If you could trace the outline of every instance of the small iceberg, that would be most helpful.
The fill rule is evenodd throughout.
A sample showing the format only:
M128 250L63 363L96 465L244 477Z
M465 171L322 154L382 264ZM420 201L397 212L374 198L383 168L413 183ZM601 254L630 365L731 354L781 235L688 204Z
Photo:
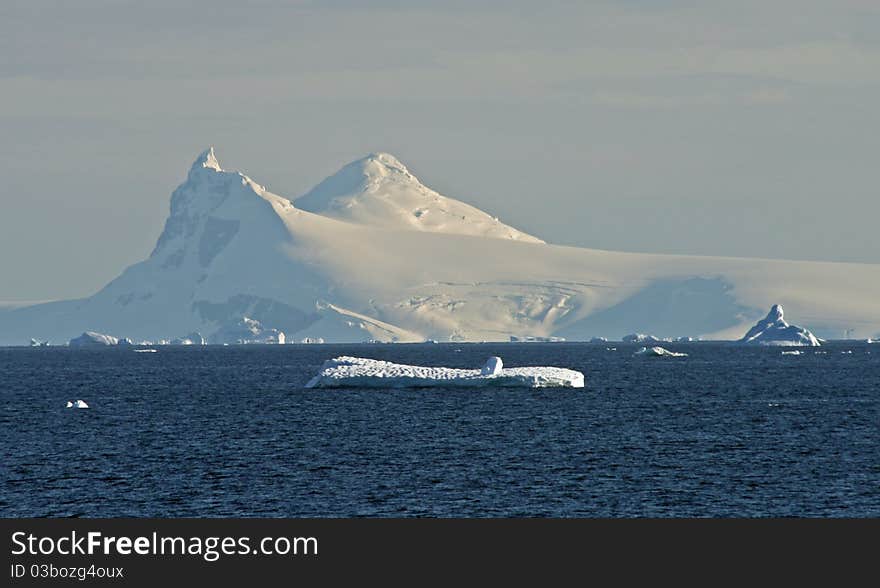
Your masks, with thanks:
M157 351L156 349L148 348L146 349L135 349L132 351L139 353L156 353Z
M432 387L523 387L536 388L551 387L584 388L584 375L578 371L555 367L526 367L504 368L501 358L491 356L481 369L465 369L406 365L364 358L343 356L325 361L318 374L306 384L306 388L366 387L389 388Z
M805 354L803 353L805 352L798 350L794 350L790 351L782 351L781 354L784 355L792 355L796 356Z
M784 313L781 305L777 304L772 306L766 317L753 326L738 343L745 344L751 344L781 346L820 346L820 342L811 332L804 328L788 324L784 319Z
M642 347L633 354L634 356L651 357L687 357L688 353L682 353L670 351L662 347L656 346L651 347Z
M67 409L68 408L88 409L89 405L84 401L79 399L74 401L68 401L66 405Z

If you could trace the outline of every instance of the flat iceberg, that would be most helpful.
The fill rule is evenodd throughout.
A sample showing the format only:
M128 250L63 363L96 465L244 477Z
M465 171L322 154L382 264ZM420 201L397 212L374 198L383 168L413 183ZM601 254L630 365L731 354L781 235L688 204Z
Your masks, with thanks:
M784 312L781 305L777 304L772 306L767 316L750 329L738 343L749 344L780 346L820 346L820 342L811 332L804 328L788 324L784 319Z
M84 400L79 399L75 401L68 401L66 405L67 409L68 408L89 409L88 405Z
M490 357L482 369L465 369L406 365L372 359L342 356L324 362L319 373L306 384L306 388L363 387L398 388L421 387L528 387L532 388L553 387L584 388L584 374L578 371L555 367L525 367L503 368L501 358Z
M651 347L642 347L633 354L634 356L655 357L687 357L688 353L682 353L670 351L662 347L656 346Z

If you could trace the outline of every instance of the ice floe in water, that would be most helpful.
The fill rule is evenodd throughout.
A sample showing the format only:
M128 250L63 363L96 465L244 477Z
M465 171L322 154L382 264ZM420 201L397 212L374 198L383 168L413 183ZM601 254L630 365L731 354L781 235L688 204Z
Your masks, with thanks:
M393 388L422 387L478 387L483 386L510 387L561 387L584 388L584 375L578 371L555 367L525 367L503 368L501 358L490 357L482 369L465 369L406 365L364 358L343 356L325 361L319 373L306 384L306 388L325 387L370 387Z
M805 353L799 350L794 350L792 351L782 351L781 354L784 355L795 355L795 356L804 354Z
M66 405L67 408L72 408L87 409L89 408L88 404L84 401L79 399L75 401L68 401Z
M670 351L662 347L656 346L651 347L642 347L633 354L634 356L653 357L687 357L689 354Z

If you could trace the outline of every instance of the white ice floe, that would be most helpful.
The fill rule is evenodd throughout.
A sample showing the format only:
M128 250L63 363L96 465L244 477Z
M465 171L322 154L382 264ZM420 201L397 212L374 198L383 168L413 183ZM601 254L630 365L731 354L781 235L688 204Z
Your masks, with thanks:
M804 328L788 324L784 319L784 313L781 305L776 304L772 306L766 317L753 326L739 342L745 344L753 344L779 346L820 346L820 342L811 332Z
M655 357L687 357L689 354L670 351L662 347L655 346L653 347L642 347L633 354L634 356Z
M155 349L150 348L146 349L136 349L132 350L135 352L142 353L155 353L158 351Z
M504 386L537 388L544 387L561 387L584 388L584 375L578 371L555 367L525 367L503 368L501 359L496 357L489 358L482 369L466 369L404 365L371 359L343 356L325 361L319 373L306 384L306 388L325 387L370 387L393 388L420 387L455 387Z
M781 355L795 355L795 356L804 354L805 353L799 350L794 350L792 351L782 351Z
M68 401L66 405L67 409L68 408L89 409L88 405L84 400L79 399L75 401Z

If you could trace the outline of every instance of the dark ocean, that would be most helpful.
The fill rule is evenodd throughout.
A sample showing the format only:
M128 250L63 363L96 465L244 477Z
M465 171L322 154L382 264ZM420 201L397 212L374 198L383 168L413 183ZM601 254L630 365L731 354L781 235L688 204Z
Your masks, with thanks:
M74 350L64 348L0 349L0 517L345 517L349 516L514 517L880 517L880 346L838 341L793 357L773 348L743 348L713 343L669 344L664 347L691 354L686 358L635 358L635 345L564 343L161 347L157 353L136 353L128 349ZM311 390L302 387L326 359L345 354L416 364L478 368L490 354L502 357L506 366L551 365L582 370L586 377L586 389L513 389ZM85 399L90 410L66 409L67 400Z

